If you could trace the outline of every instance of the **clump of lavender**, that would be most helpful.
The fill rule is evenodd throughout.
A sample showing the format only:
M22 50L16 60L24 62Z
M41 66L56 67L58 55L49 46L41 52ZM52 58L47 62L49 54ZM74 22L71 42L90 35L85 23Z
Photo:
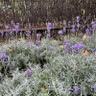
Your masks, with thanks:
M32 70L31 69L27 69L25 72L25 74L29 75L28 76L29 78L32 74Z
M79 52L83 47L83 43L81 42L78 44L77 44L70 46L69 43L64 40L64 42L63 42L65 45L65 51L69 53L71 53L73 49L76 53L80 53Z
M79 50L83 48L83 43L81 41L79 44L75 44L74 47L75 52L78 53L79 53Z
M80 89L78 86L73 86L74 90L74 93L77 94L79 93Z

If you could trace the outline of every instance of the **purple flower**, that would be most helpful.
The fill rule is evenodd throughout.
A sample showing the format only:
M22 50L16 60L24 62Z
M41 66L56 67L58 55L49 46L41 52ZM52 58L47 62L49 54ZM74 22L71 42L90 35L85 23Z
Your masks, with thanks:
M7 32L5 33L6 37L8 37L8 33Z
M3 63L7 63L7 57L5 53L3 52L1 52L1 60Z
M48 21L47 28L48 33L50 33L51 27L52 29L52 24L49 22Z
M31 40L29 44L32 45L33 44Z
M72 29L75 29L75 25L72 25Z
M96 42L96 36L95 38L95 44Z
M77 21L80 17L78 16L76 17Z
M84 57L84 61L85 60L88 58Z
M19 30L19 24L17 24L16 26L15 24L15 30L17 34Z
M52 47L50 47L49 50L52 51L55 49Z
M14 28L11 30L16 31L16 29Z
M88 27L85 31L88 32L90 32Z
M15 25L15 29L19 29L19 25Z
M92 25L96 22L92 20L91 25L92 23Z
M93 24L93 29L95 32L96 28L96 24Z
M66 29L67 28L63 27L63 32L66 32Z
M75 32L75 29L71 29L71 32Z
M68 21L69 25L71 22L72 21Z
M76 53L79 53L79 50L75 50Z
M40 43L40 39L38 42L36 39L36 45L38 45L39 47Z
M81 41L79 44L75 44L74 48L79 50L82 49L83 45L83 43Z
M72 49L69 45L69 43L67 41L65 44L65 51L69 53L71 53Z
M79 50L83 48L83 43L81 41L79 44L75 44L74 47L75 52L78 53L79 53Z
M7 65L7 68L11 67L10 66L9 62Z
M7 57L5 53L3 52L1 52L1 58L6 58Z
M1 61L4 63L7 63L7 58L3 58Z
M67 51L69 53L71 53L72 49L71 47L67 47L66 49L68 49L64 51Z
M25 72L25 74L29 75L28 76L29 78L32 74L32 70L31 69L27 69Z
M96 49L94 47L92 50L92 54L93 52L94 54Z
M21 23L16 23L18 25Z
M26 31L26 36L30 36L31 32L32 31L27 30L29 31Z
M26 36L30 36L30 34L28 33L26 33Z
M95 83L93 87L94 89L96 92L96 85Z
M6 25L5 24L5 28L8 29L10 27Z
M14 33L11 31L10 34L11 35Z
M39 39L40 39L41 34L39 33L36 35L38 40Z
M12 19L11 23L13 26L14 23Z
M74 45L71 46L72 50L74 49Z
M12 44L11 40L9 40L9 44Z
M76 18L77 23L78 22L80 21L80 17L78 15Z
M5 32L1 32L2 37L4 33Z
M31 49L32 43L33 45L32 41L30 41L29 46Z
M50 33L48 33L47 36L48 38L51 37Z
M63 44L66 44L66 41L64 39Z
M87 20L84 20L84 24L87 23Z
M91 26L90 28L89 28L91 32L92 30Z
M74 90L74 93L77 94L79 93L80 89L78 86L73 86Z
M80 24L78 22L77 27L80 27Z
M69 47L69 43L67 41L65 44L65 47Z
M62 29L61 31L60 29L58 32L59 35L62 35L63 33Z

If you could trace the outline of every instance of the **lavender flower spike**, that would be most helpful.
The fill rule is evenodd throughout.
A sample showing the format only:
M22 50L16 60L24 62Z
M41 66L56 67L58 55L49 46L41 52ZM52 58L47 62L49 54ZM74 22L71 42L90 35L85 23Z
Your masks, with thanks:
M28 76L29 78L32 74L32 70L31 69L27 69L25 72L25 74L29 75Z
M92 50L92 53L95 53L96 49L94 47Z
M52 51L55 49L52 47L50 47L49 50Z
M74 90L74 93L77 94L79 93L80 89L78 86L73 86Z
M36 35L38 40L39 39L40 39L41 34L39 33Z
M7 57L5 53L3 52L1 52L1 58L6 58Z
M59 35L62 35L63 33L62 29L61 31L60 29L58 32Z
M52 36L51 35L49 32L47 35L48 38Z
M96 85L95 83L93 87L94 89L96 92Z
M52 24L49 22L48 21L47 28L48 33L50 33L51 27L52 29Z

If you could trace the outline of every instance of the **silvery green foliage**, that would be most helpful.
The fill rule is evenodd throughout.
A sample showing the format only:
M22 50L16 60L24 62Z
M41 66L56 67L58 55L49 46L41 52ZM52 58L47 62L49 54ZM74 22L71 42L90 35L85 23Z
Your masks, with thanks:
M0 93L1 96L3 95L4 96L32 96L33 93L30 91L32 91L30 87L31 86L33 86L29 83L33 80L32 79L28 79L23 72L21 74L17 69L14 73L13 71L12 78L13 79L6 77L4 81L4 83L3 81L1 86L0 84L0 90L1 88Z
M18 67L20 69L26 69L27 65L28 67L28 63L32 62L30 63L35 62L34 54L32 50L31 52L31 49L29 47L29 43L24 40L23 40L20 42L13 41L13 43L11 44L2 45L1 48L0 52L5 52L7 56L8 60L8 62L10 65L10 70L12 70ZM14 50L10 52L11 51L7 50L7 47L10 47ZM1 66L3 64L0 64L0 71L1 70L3 66ZM32 48L34 45L33 43Z
M70 55L68 52L65 52L65 47L63 44L64 48L59 48L59 44L60 45L63 43L55 40L49 40L47 39L43 40L39 46L34 45L36 44L29 45L29 42L17 42L19 43L14 42L10 47L12 46L12 48L16 51L10 52L5 49L10 45L5 45L1 48L0 52L4 51L8 57L8 62L10 62L10 75L12 76L2 78L5 79L0 81L3 83L0 83L0 95L7 96L53 96L85 96L89 95L94 96L96 95L96 93L93 88L93 87L96 82L96 53L92 53L91 50L92 48L96 48L95 42L95 38L89 37L87 37L83 44L83 48L82 50L81 48L80 53L76 53L72 52ZM80 43L83 40L79 38L79 39L72 38L72 40L67 40L65 41L69 42L70 46L76 44ZM23 72L27 70L28 69L32 69L32 75L33 76L29 77ZM80 89L79 93L76 95L74 92L73 86L78 86ZM88 51L88 56L85 60L82 52L84 50L83 49L85 49ZM44 92L42 92L41 88L45 88L47 90ZM43 68L40 68L40 64L44 64ZM50 47L53 47L53 50L49 50ZM1 64L0 67L2 67ZM18 70L15 69L18 68Z
M74 37L67 39L65 37L65 41L69 42L71 44L69 45L73 45L76 44L81 43L79 42L83 40L81 38Z
M1 88L0 93L1 96L3 96L1 95L6 96L13 96L11 95L16 96L39 96L38 94L42 93L41 90L42 87L45 87L47 91L47 88L48 84L51 80L49 76L50 70L41 70L41 68L37 66L33 67L35 68L31 68L32 70L32 75L33 76L29 77L23 72L19 72L18 68L16 71L12 71L12 78L5 77L5 79L2 83L1 85L0 83L0 90ZM48 93L49 92L45 93L48 94Z
M53 57L59 54L56 54L60 51L56 49L59 49L58 46L59 48L58 43L61 43L55 40L52 40L46 39L42 41L40 45L40 47L39 45L37 49L34 49L34 53L37 53L35 55L37 59L38 57L38 60L42 60L45 59L46 61L47 62L48 62L50 58L55 58ZM48 48L53 47L53 51L49 51L51 50Z

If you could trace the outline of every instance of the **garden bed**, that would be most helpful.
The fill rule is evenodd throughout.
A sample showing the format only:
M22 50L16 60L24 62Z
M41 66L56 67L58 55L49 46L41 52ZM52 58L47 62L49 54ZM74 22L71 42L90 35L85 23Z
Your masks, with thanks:
M65 39L64 41L56 40L49 38L44 39L38 43L35 44L30 41L29 42L23 39L21 39L18 41L14 41L9 44L5 44L0 47L1 58L0 67L0 95L3 96L14 96L12 95L19 96L95 96L96 94L96 66L96 52L95 54L96 43L95 36L87 36L85 41L82 44L82 38L75 38ZM86 49L88 53L86 57L83 52L86 51Z

